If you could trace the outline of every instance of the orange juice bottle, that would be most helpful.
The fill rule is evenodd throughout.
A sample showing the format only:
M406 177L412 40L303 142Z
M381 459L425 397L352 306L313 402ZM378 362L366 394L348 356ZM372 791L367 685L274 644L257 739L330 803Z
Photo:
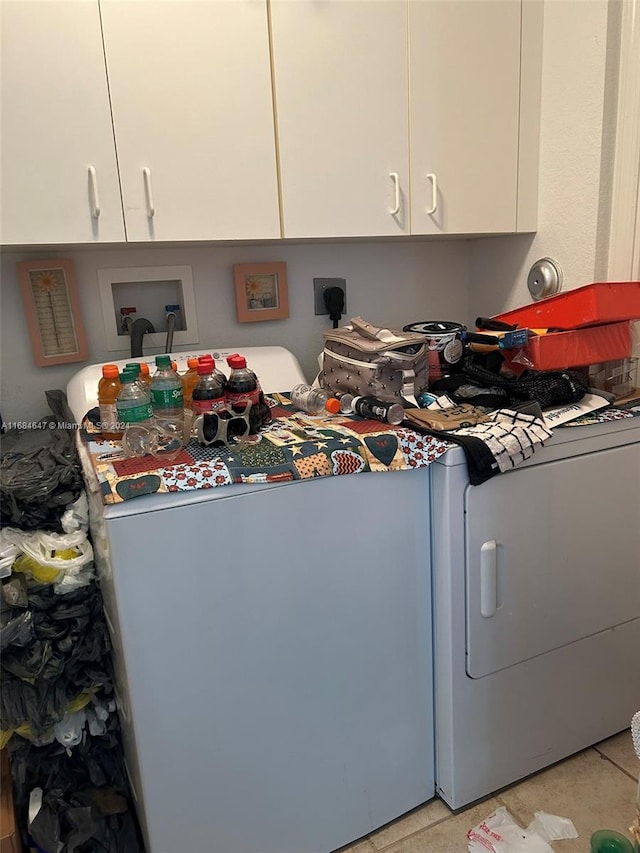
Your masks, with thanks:
M184 409L192 409L192 399L193 391L199 380L199 375L197 371L198 362L198 358L194 357L187 360L188 369L182 376L183 393Z
M140 374L139 379L145 383L148 391L150 385L151 379L149 365L145 362L140 362Z
M101 431L104 438L110 440L121 440L123 432L118 429L118 417L116 407L116 400L121 386L119 378L119 367L114 364L105 364L102 369L102 377L99 382L98 389L98 402L100 413Z

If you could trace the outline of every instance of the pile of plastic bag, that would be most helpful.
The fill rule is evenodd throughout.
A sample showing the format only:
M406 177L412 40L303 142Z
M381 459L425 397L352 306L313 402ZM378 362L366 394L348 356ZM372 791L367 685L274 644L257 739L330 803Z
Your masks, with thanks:
M17 816L24 845L34 844L44 853L139 853L143 849L125 770L113 685L109 638L88 530L88 508L75 448L74 429L58 428L58 423L72 424L63 392L46 392L56 420L54 428L11 431L3 438L0 472L2 511L0 534L0 633L2 690L0 694L0 747L8 746Z
M77 703L86 699L81 708L97 695L109 697L112 692L112 678L109 653L111 645L103 614L100 590L95 582L65 594L55 592L53 585L38 582L20 572L3 581L0 605L0 641L3 651L0 665L2 673L2 690L0 698L0 747L5 745L15 731L39 744L50 742L55 737L53 727L59 724L68 711L78 711Z
M8 746L14 781L14 797L19 815L27 821L30 840L47 853L139 853L144 849L129 795L129 789L122 761L117 717L111 713L104 735L97 737L85 737L71 750L56 742L39 748L19 737L13 738Z
M83 489L83 481L75 441L74 418L63 391L46 391L46 397L53 414L40 422L36 428L8 430L3 436L0 448L0 523L25 530L61 531L60 520L67 506L78 498Z

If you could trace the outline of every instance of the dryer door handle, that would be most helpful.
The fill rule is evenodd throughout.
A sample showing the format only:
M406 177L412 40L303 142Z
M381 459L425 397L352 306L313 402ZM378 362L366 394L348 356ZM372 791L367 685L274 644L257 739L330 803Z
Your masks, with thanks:
M489 618L495 615L497 608L497 543L494 539L486 542L481 546L480 553L480 612L482 617Z

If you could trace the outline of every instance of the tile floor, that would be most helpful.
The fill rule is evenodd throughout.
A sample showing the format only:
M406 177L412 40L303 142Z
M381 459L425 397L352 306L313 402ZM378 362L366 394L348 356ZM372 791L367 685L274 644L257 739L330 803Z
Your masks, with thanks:
M578 838L552 842L555 853L588 853L590 835L599 828L610 828L629 836L628 828L634 816L640 764L633 748L630 732L626 731L577 754L505 790L481 803L454 815L442 801L436 799L402 817L354 844L340 849L339 853L454 853L465 853L468 849L466 832L500 806L506 806L515 819L525 828L533 818L536 810L571 818L579 834Z

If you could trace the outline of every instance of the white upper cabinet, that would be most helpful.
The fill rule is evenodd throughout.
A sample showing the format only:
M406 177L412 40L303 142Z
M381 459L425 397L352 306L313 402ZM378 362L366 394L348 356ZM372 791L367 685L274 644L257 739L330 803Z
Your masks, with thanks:
M280 166L283 237L383 236L409 234L409 184L407 75L407 4L402 0L271 0L273 67Z
M163 0L101 0L104 40L123 199L127 237L128 241L213 240L279 238L280 230L266 0Z
M2 169L0 239L4 245L73 243L374 237L403 235L490 234L535 230L543 2L539 0L2 0Z
M273 66L280 167L283 237L319 237L504 233L535 229L537 197L537 152L542 2L535 0L282 0L271 0Z
M414 234L461 234L513 232L517 230L520 115L521 33L521 0L409 0L411 199L411 229Z
M50 244L124 241L124 229L97 0L78 0L74 2L5 0L0 5L2 32L1 61L1 209L0 238L3 244Z

